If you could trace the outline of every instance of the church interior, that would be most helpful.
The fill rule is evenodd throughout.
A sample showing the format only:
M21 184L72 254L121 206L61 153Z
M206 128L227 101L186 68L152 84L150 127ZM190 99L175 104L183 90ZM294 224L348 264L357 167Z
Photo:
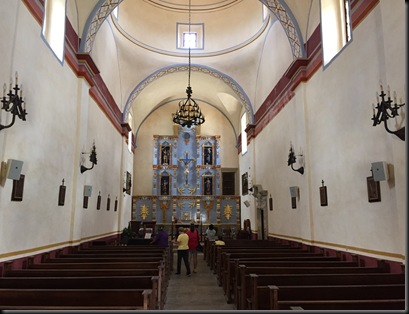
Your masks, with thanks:
M22 0L1 0L0 78L4 84L0 107L0 299L8 286L1 283L9 271L27 268L48 259L105 243L123 244L124 231L128 233L130 245L117 245L124 250L143 249L158 232L159 225L167 231L171 241L178 237L178 228L195 225L205 248L203 259L217 277L227 299L235 303L235 309L257 309L255 300L245 305L211 260L213 245L207 241L205 232L212 224L228 246L245 240L312 250L370 267L382 264L388 273L405 274L407 240L406 69L406 2L394 0ZM159 277L168 280L169 262L173 257L172 246ZM164 310L165 290L159 288L158 309ZM0 302L0 309L12 309L14 305ZM159 281L158 286L168 286L168 281Z

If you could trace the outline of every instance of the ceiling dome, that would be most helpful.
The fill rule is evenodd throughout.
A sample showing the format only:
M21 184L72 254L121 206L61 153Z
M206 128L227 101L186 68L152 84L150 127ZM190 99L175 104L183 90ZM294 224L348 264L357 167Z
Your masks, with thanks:
M190 26L200 33L201 44L199 49L192 49L192 53L199 55L208 55L224 53L233 49L238 49L242 46L248 44L264 30L268 20L263 17L263 6L260 1L248 0L239 1L235 0L218 1L204 0L196 0L191 3ZM182 25L189 25L189 13L188 0L172 0L168 1L156 0L141 1L125 0L118 6L118 15L114 22L121 34L135 44L157 52L177 55L186 53L186 49L182 49L178 43L178 37Z

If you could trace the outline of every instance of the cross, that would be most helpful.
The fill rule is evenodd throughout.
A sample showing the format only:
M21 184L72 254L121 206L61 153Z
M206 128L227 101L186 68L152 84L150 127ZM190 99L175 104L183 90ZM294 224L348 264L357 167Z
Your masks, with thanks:
M195 158L188 158L189 156L189 154L186 150L185 154L185 158L179 158L178 161L183 162L185 166L185 171L184 169L185 177L185 183L187 186L188 182L188 178L189 172L188 166L189 168L189 163L196 160Z

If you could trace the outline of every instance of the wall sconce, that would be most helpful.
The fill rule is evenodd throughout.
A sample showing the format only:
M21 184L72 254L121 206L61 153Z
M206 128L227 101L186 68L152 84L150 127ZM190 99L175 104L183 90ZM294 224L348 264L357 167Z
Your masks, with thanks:
M97 156L96 152L95 141L94 141L91 153L89 159L92 164L93 165L89 168L88 168L83 165L84 161L82 156L81 161L80 169L81 173L85 172L85 171L93 169L94 165L98 164L97 163ZM88 154L83 152L82 154Z
M390 118L394 118L397 116L399 116L398 111L399 108L405 105L405 103L397 104L396 95L396 90L394 93L394 101L391 100L390 93L390 89L388 84L388 96L386 101L385 98L386 95L383 90L382 84L380 85L381 91L380 95L381 99L379 102L379 96L376 92L377 100L377 104L376 108L372 103L373 111L373 116L371 120L373 120L373 127L383 122L386 131L397 136L404 141L405 139L405 127L395 131L391 131L388 126L387 121ZM375 114L375 108L378 109ZM393 106L393 102L395 103Z
M12 121L7 125L1 125L1 109L0 111L0 130L8 128L12 126L15 122L16 116L18 116L21 120L25 121L26 111L26 104L22 97L22 87L18 87L18 74L16 71L15 76L15 85L16 86L12 87L12 81L10 78L10 84L9 91L7 94L8 98L6 98L6 84L4 84L3 89L2 107L0 108L12 114Z
M303 160L301 157L301 167L297 168L299 169L294 169L293 164L296 162L296 155L295 155L292 144L290 142L290 151L288 157L288 166L291 166L291 169L295 171L300 173L301 175L304 174ZM297 156L303 157L302 153Z

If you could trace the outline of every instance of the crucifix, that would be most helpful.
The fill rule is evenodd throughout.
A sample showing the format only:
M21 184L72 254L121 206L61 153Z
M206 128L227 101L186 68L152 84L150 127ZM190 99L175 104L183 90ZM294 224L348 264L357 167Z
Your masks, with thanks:
M188 184L189 166L190 162L197 160L194 158L189 158L189 154L186 150L185 155L185 157L183 158L179 158L178 161L183 162L185 167L184 173L185 175L185 185L189 185Z

